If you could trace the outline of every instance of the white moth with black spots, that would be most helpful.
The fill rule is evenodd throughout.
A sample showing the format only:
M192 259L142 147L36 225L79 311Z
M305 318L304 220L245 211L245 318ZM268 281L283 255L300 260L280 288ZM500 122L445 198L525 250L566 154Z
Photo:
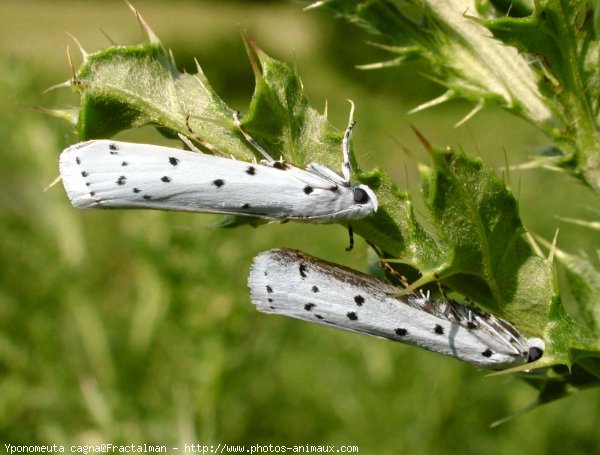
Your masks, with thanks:
M377 211L378 203L375 193L366 185L350 183L349 142L353 123L349 124L344 136L342 177L323 165L312 163L305 170L273 159L241 128L242 133L265 157L266 161L258 164L160 146L103 140L93 140L76 144L64 150L60 157L60 172L65 189L73 206L80 209L95 208L139 208L228 214L257 217L269 220L298 220L316 223L327 223L364 218Z
M348 268L327 262L297 251L285 249L276 249L260 254L254 259L248 281L252 302L260 312L278 314L352 331L412 344L428 350L452 356L478 366L495 369L509 368L537 360L543 355L544 343L538 338L527 339L512 325L507 321L453 301L432 301L427 293L418 292L397 297L398 289L377 279Z

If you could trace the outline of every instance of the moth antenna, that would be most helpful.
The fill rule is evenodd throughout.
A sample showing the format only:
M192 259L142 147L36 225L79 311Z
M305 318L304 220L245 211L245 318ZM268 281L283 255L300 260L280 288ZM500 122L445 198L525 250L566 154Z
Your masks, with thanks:
M233 114L234 122L235 124L246 140L249 143L270 163L276 162L266 150L255 141L252 137L243 127L240 120L239 115L239 111L235 111Z
M348 100L351 104L351 108L349 116L349 123L344 134L342 145L343 156L342 173L345 181L349 184L350 182L352 170L350 160L350 142L351 138L352 130L356 122L353 120L354 110L354 101Z

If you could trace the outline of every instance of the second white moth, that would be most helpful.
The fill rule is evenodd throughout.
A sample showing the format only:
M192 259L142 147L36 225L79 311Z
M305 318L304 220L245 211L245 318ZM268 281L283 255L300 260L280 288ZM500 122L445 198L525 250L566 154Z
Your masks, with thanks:
M537 360L543 355L544 345L542 339L534 338L526 339L513 325L502 319L452 301L435 301L430 299L428 294L416 293L394 298L398 289L372 277L344 267L324 261L297 251L285 249L276 249L261 254L254 259L248 281L252 301L259 311L278 314L339 328L408 343L433 351L451 356L482 367L497 369L509 368Z

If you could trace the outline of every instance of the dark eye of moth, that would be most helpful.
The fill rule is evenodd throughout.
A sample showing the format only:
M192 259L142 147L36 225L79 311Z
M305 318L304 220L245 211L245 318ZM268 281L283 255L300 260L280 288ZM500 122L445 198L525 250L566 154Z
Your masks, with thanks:
M532 362L537 360L542 357L543 353L543 350L537 347L530 347L528 351L528 362Z
M369 201L369 197L366 191L361 188L356 188L353 190L353 194L354 202L358 204L365 204Z

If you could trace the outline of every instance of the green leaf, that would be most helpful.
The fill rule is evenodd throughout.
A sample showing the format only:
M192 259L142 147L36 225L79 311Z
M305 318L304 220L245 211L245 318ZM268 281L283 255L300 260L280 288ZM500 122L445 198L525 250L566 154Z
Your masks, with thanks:
M559 298L554 298L550 310L550 321L546 329L544 336L546 343L544 355L537 366L553 366L549 368L536 370L534 375L525 375L522 377L539 391L537 401L533 404L538 406L564 397L581 390L594 386L600 385L600 341L582 328L566 314Z
M600 292L600 272L597 265L592 262L588 257L582 254L578 256L556 249L554 253L556 257L564 266L570 286L570 290L577 303L584 321L589 329L598 335L600 328Z
M381 40L384 48L401 57L379 65L371 64L367 68L385 67L414 60L418 57L430 64L430 77L448 88L446 94L415 109L420 110L456 98L466 99L477 103L474 113L487 104L497 104L536 123L555 125L554 113L537 86L538 76L531 67L528 60L511 48L491 39L491 32L466 14L477 14L471 1L429 0L421 1L365 0L325 0L314 5L332 10L338 15L368 30Z
M524 380L540 391L536 400L528 409L546 404L592 387L598 386L598 376L580 365L573 365L570 369L563 367L556 367L542 371L537 370L531 374L521 376Z
M548 320L548 307L553 297L553 277L551 265L544 259L537 256L523 236L525 232L519 216L517 202L501 180L479 159L469 157L462 152L450 150L431 150L432 168L422 169L423 193L433 219L441 238L448 245L448 253L444 267L436 271L446 285L472 299L490 312L518 322L520 326L540 335Z
M600 192L600 134L598 122L600 106L600 68L597 63L600 55L600 43L598 29L599 6L594 2L566 0L541 0L533 2L495 0L488 2L437 0L322 0L312 6L327 8L349 21L366 29L384 43L379 46L398 56L386 62L361 66L370 69L399 65L420 58L430 64L430 76L448 89L445 94L416 108L413 112L456 98L462 98L476 103L474 110L458 123L464 122L486 105L495 104L533 123L555 142L562 154L533 161L537 166L564 170L593 188L596 192Z
M554 128L545 128L546 132L554 139L564 155L555 161L561 166L591 185L597 191L600 187L600 140L598 136L598 122L600 86L600 69L597 64L600 47L597 33L594 29L594 9L598 8L590 2L576 2L569 0L546 0L537 2L533 14L525 18L500 18L483 22L497 38L523 52L537 57L545 82L543 86L546 97L552 100L555 116L559 122Z
M523 17L528 16L532 13L533 7L533 0L490 0L490 4L500 13L507 16L518 17ZM486 3L485 1L480 3Z
M73 85L81 94L80 112L76 126L81 139L110 137L118 132L134 127L153 125L173 134L179 133L199 138L226 153L241 159L249 159L253 156L250 148L244 144L233 122L233 112L218 96L213 90L199 67L196 75L178 73L172 57L160 44L150 43L136 46L116 46L85 56L85 60L77 73Z

